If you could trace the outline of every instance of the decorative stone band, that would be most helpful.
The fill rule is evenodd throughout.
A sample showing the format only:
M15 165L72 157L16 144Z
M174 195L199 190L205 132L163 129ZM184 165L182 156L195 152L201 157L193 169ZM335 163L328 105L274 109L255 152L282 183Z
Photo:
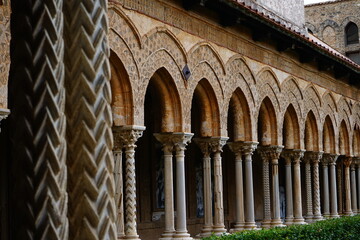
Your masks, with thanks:
M10 110L8 109L4 109L0 108L0 133L1 131L1 121L6 118L8 118L6 117L10 114Z

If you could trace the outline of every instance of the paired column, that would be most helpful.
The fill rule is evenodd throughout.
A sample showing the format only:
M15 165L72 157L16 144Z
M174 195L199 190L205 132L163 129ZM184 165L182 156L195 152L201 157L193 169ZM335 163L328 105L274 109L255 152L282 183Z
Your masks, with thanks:
M253 184L252 169L252 155L258 143L256 142L235 142L228 144L230 148L235 154L235 164L236 186L236 223L234 227L233 232L240 231L244 229L253 229L257 227L255 223L254 210ZM242 155L246 156L245 157L245 196L246 194L245 205L244 202L244 187L243 180L242 159Z
M329 154L327 153L323 156L325 159L329 164L330 184L330 195L331 199L330 204L331 208L330 217L335 218L339 217L338 213L337 198L336 179L336 161L339 155L335 154ZM326 198L325 201L327 201Z
M351 198L352 212L355 214L359 213L358 212L357 196L356 173L356 166L355 164L356 160L357 159L353 158L351 166Z
M278 160L280 156L283 146L259 146L259 152L263 160L263 173L264 195L264 219L262 225L265 229L271 226L284 226L281 221L280 216L280 198L279 189L278 166ZM273 217L271 220L271 212L270 191L268 163L271 161L272 168L272 197L273 207L272 211L273 213Z
M350 174L350 168L352 161L351 157L347 157L344 159L345 171L345 210L344 214L348 216L349 216L353 215L352 211L351 200L351 193Z
M322 158L323 152L312 152L306 151L304 157L306 159L308 159L312 162L313 166L312 168L313 172L312 178L313 194L313 221L316 221L324 219L323 218L321 214L320 190L319 167L319 163L321 158Z
M141 136L146 127L140 126L122 126L114 128L114 135L119 138L123 145L122 146L125 150L125 222L124 226L125 238L135 240L140 239L137 233L137 229L136 202L136 184L135 161L135 154L136 142ZM118 218L117 222L121 222L122 220Z
M323 208L324 206L323 212L323 216L326 218L330 217L330 201L329 186L328 167L329 163L329 159L327 156L330 154L323 154L323 157L321 161L322 165L323 177L322 186L323 184Z
M190 133L162 133L158 134L154 134L157 140L163 144L165 175L165 230L160 239L192 239L188 233L186 221L186 201L185 178L185 154L184 152L193 135ZM177 206L176 210L177 214L176 221L176 227L174 230L174 222L173 185L173 178L172 173L173 169L172 164L174 151L175 151L176 165L176 196Z

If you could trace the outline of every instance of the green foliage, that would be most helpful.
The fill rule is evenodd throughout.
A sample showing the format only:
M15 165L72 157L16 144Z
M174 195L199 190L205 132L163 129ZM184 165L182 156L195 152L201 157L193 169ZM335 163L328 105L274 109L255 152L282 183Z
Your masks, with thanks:
M219 236L220 237L213 236L202 239L204 240L250 240L248 239L265 240L279 239L294 240L302 239L311 240L319 240L342 239L347 240L356 239L360 239L360 215L350 217L343 217L335 219L331 219L315 222L317 223L306 225L295 225L283 228L276 228L260 230L243 231L238 233Z

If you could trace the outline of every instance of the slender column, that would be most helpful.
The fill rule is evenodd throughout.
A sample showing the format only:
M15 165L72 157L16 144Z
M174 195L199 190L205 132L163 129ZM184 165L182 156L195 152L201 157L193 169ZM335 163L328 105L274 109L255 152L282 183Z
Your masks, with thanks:
M176 232L172 239L192 239L189 234L187 230L186 215L186 205L185 172L185 156L184 152L188 143L189 143L193 135L194 134L188 133L172 133L177 136L174 140L174 144L176 153L175 155L176 159L176 197L177 205L176 228Z
M330 191L331 203L330 201L331 210L330 217L335 218L339 217L338 213L337 198L336 179L336 161L339 155L333 154L326 154L325 156L328 160L330 168Z
M350 176L350 168L352 161L351 157L347 157L344 159L345 171L345 210L344 214L348 216L349 216L353 215L352 211L351 200L351 195Z
M357 197L356 178L356 174L355 170L356 170L355 166L355 162L356 160L354 159L351 165L351 197L352 201L351 202L352 207L352 211L355 215L358 212Z
M306 222L310 223L313 222L313 208L312 189L311 168L311 160L307 158L305 158L305 180L306 186L305 184L306 192L306 202L307 212L305 217L306 221Z
M203 177L204 187L203 185L204 193L204 225L201 232L201 237L206 237L211 235L212 231L213 222L212 199L211 176L211 159L210 155L211 151L210 146L210 142L211 138L197 138L193 140L199 147L201 150L203 154Z
M291 159L292 157L290 152L284 149L281 155L285 160L285 165L286 185L286 210L285 225L289 225L293 224L294 217L293 208L293 200L292 181L292 163Z
M294 224L305 224L304 219L302 215L302 205L301 186L301 180L300 163L305 151L303 150L293 150L294 171ZM311 191L310 194L311 196Z
M253 182L252 163L252 155L255 150L257 146L258 142L243 142L242 147L242 152L245 156L245 197L246 195L245 204L245 224L244 228L247 229L256 229L257 227L255 223L254 206Z
M343 215L344 210L343 201L343 175L342 177L343 169L343 163L342 158L339 157L337 160L337 169L336 167L337 175L337 188L338 206L338 213L339 215Z
M328 158L325 156L329 155L324 153L323 155L322 162L323 180L323 195L324 193L323 200L323 205L324 209L323 216L326 218L330 217L330 209L329 186L328 167Z
M222 147L225 145L228 138L222 137L218 137L220 138L213 138L218 140L212 144L212 150L214 153L214 188L215 206L213 232L218 235L223 233L226 232L224 221L223 197L223 190L222 167L222 161L221 157Z
M359 194L357 199L358 205L358 214L360 214L360 159L358 156L355 161L356 167L357 177L356 182L357 180L357 193Z
M121 140L120 134L116 131L116 127L113 127L114 147L113 146L114 162L114 168L115 190L115 204L117 208L116 222L117 232L117 238L120 239L124 237L125 236L124 227L124 209L123 188L123 175L122 156L122 152L123 144Z
M174 220L174 208L173 185L173 142L172 140L173 138L171 133L158 133L154 135L157 140L162 143L163 148L162 148L164 156L164 178L165 184L164 188L165 202L165 229L160 239L164 240L171 239L175 233Z
M320 190L319 169L319 162L322 156L323 152L305 152L305 159L310 159L313 164L313 178L312 182L313 188L313 214L314 212L313 219L315 221L322 220L323 218L321 214Z
M236 232L240 231L244 229L245 222L244 211L244 201L243 184L243 180L242 159L242 143L240 142L236 142L232 143L228 143L230 150L235 153L235 174L236 190L235 188L236 196L236 222L233 229L231 229L231 232Z
M135 162L135 154L136 142L141 136L146 127L140 126L133 126L121 126L118 130L125 149L125 205L125 238L128 239L135 240L140 239L137 233L137 226L136 219L137 221L136 210L136 185Z
M260 155L262 159L263 165L262 163L263 169L263 198L264 196L263 203L263 216L264 214L263 219L261 226L264 228L270 228L271 224L271 207L270 190L270 186L269 165L269 158L267 150L266 152L266 147L259 146L258 148L258 152Z

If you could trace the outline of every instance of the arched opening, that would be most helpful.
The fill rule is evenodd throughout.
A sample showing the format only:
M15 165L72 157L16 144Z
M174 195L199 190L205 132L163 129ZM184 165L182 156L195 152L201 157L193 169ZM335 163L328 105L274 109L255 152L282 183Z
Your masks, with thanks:
M319 151L319 145L318 132L318 128L316 123L316 119L314 113L311 111L309 111L307 115L306 121L305 124L305 147L306 151Z
M324 42L325 42L329 45L333 47L336 47L336 37L335 30L330 26L326 26L323 31L322 35Z
M126 125L130 125L134 124L133 105L133 100L132 91L128 74L123 64L113 51L110 51L110 57L111 79L110 81L112 93L112 103L111 103L113 118L113 124L116 126Z
M353 140L353 154L354 156L359 157L360 155L360 129L359 125L356 124L354 129Z
M345 155L349 156L350 155L350 151L349 136L344 119L341 123L340 127L339 138L339 147L340 155Z
M329 116L326 116L323 128L323 149L324 153L335 153L335 134L333 126L331 120Z
M285 149L300 149L300 133L299 124L297 118L296 112L292 104L290 104L287 109L284 116L283 129L283 144Z
M345 29L346 39L346 43L347 45L359 43L359 39L358 26L354 23L353 22L350 22L346 25Z
M277 143L277 123L276 119L275 110L271 101L268 97L266 97L261 104L259 112L258 121L258 140L260 144L264 146L269 145L276 145Z
M194 140L188 145L186 153L186 160L185 164L186 170L186 176L187 188L186 186L188 229L190 234L194 236L200 233L204 223L205 210L204 207L204 184L203 153L201 152L199 147ZM191 109L191 132L194 133L193 139L197 139L215 137L220 135L220 118L219 109L215 93L207 79L201 79L195 89L193 95Z
M145 94L144 111L144 123L146 128L142 137L138 140L136 154L136 175L138 207L138 232L142 240L157 239L163 233L165 224L164 219L165 203L164 188L165 184L164 175L164 161L162 149L162 145L154 138L154 133L178 132L182 131L180 99L174 82L171 76L164 67L154 73L150 80Z

